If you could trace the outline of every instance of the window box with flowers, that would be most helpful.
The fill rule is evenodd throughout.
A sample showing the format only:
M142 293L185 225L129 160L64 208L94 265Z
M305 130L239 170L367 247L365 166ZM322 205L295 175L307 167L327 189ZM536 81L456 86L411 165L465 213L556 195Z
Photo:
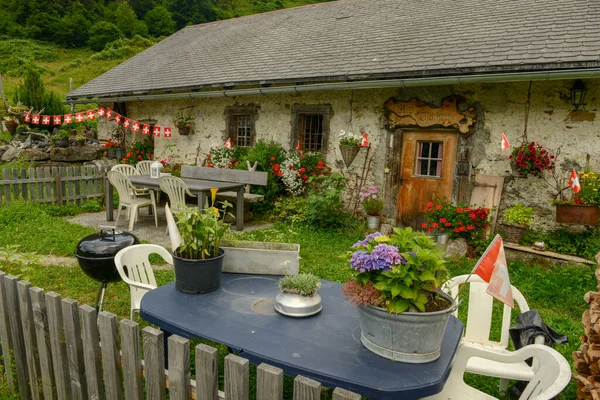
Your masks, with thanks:
M552 202L556 208L556 222L566 224L574 225L597 226L599 221L600 211L598 207L600 204L600 176L596 172L592 171L589 165L589 154L588 156L584 170L579 176L579 180L581 189L578 193L574 194L571 200L563 199Z
M188 135L193 132L192 127L192 125L194 118L188 115L182 114L178 114L174 120L173 121L173 122L178 129L180 135Z
M526 177L530 174L536 177L543 177L544 171L552 171L555 167L555 155L552 154L539 143L532 141L530 142L524 142L518 147L514 149L509 157L514 175L522 177Z

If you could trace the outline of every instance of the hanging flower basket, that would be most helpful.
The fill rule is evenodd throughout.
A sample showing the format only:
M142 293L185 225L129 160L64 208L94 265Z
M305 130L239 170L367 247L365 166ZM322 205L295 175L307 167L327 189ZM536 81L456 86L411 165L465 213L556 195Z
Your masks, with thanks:
M597 226L599 219L599 210L597 206L593 205L562 204L562 205L556 204L556 222L566 224L574 225Z
M183 128L178 128L180 136L181 135L189 135L191 132L191 127L181 127Z
M349 167L357 155L361 147L355 146L339 145L344 163L347 168Z

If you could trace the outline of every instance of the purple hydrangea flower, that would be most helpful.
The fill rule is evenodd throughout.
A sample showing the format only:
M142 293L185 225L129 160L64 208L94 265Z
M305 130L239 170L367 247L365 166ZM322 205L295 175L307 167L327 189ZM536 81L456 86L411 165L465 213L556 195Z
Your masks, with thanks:
M371 271L373 263L370 255L365 251L355 251L352 256L350 262L351 267L358 271L362 273L362 272Z
M383 235L379 232L374 232L374 233L367 235L364 240L361 240L355 243L352 247L352 248L365 247L366 249L367 245L376 237L381 236Z
M371 255L375 267L374 270L380 270L383 272L389 271L394 265L406 264L406 260L400 255L397 247L382 243L377 246L372 250Z

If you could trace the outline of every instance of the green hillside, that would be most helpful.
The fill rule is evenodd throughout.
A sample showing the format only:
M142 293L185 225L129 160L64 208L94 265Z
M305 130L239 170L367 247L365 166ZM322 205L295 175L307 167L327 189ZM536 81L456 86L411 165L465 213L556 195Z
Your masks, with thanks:
M46 89L54 91L63 99L70 90L70 79L74 89L112 68L186 25L207 22L327 1L323 0L129 0L125 2L112 0L57 0L50 2L43 0L0 0L0 73L6 98L14 103L14 93L26 70L31 68L39 71Z

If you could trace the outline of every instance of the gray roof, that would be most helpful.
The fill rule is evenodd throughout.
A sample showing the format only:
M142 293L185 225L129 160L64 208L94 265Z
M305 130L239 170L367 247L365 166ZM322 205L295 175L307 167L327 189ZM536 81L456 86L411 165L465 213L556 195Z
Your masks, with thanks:
M189 90L204 88L254 85L258 84L436 76L507 71L524 71L595 67L600 66L600 0L340 0L216 22L186 27L70 93L68 99L95 96L105 97L117 95Z

